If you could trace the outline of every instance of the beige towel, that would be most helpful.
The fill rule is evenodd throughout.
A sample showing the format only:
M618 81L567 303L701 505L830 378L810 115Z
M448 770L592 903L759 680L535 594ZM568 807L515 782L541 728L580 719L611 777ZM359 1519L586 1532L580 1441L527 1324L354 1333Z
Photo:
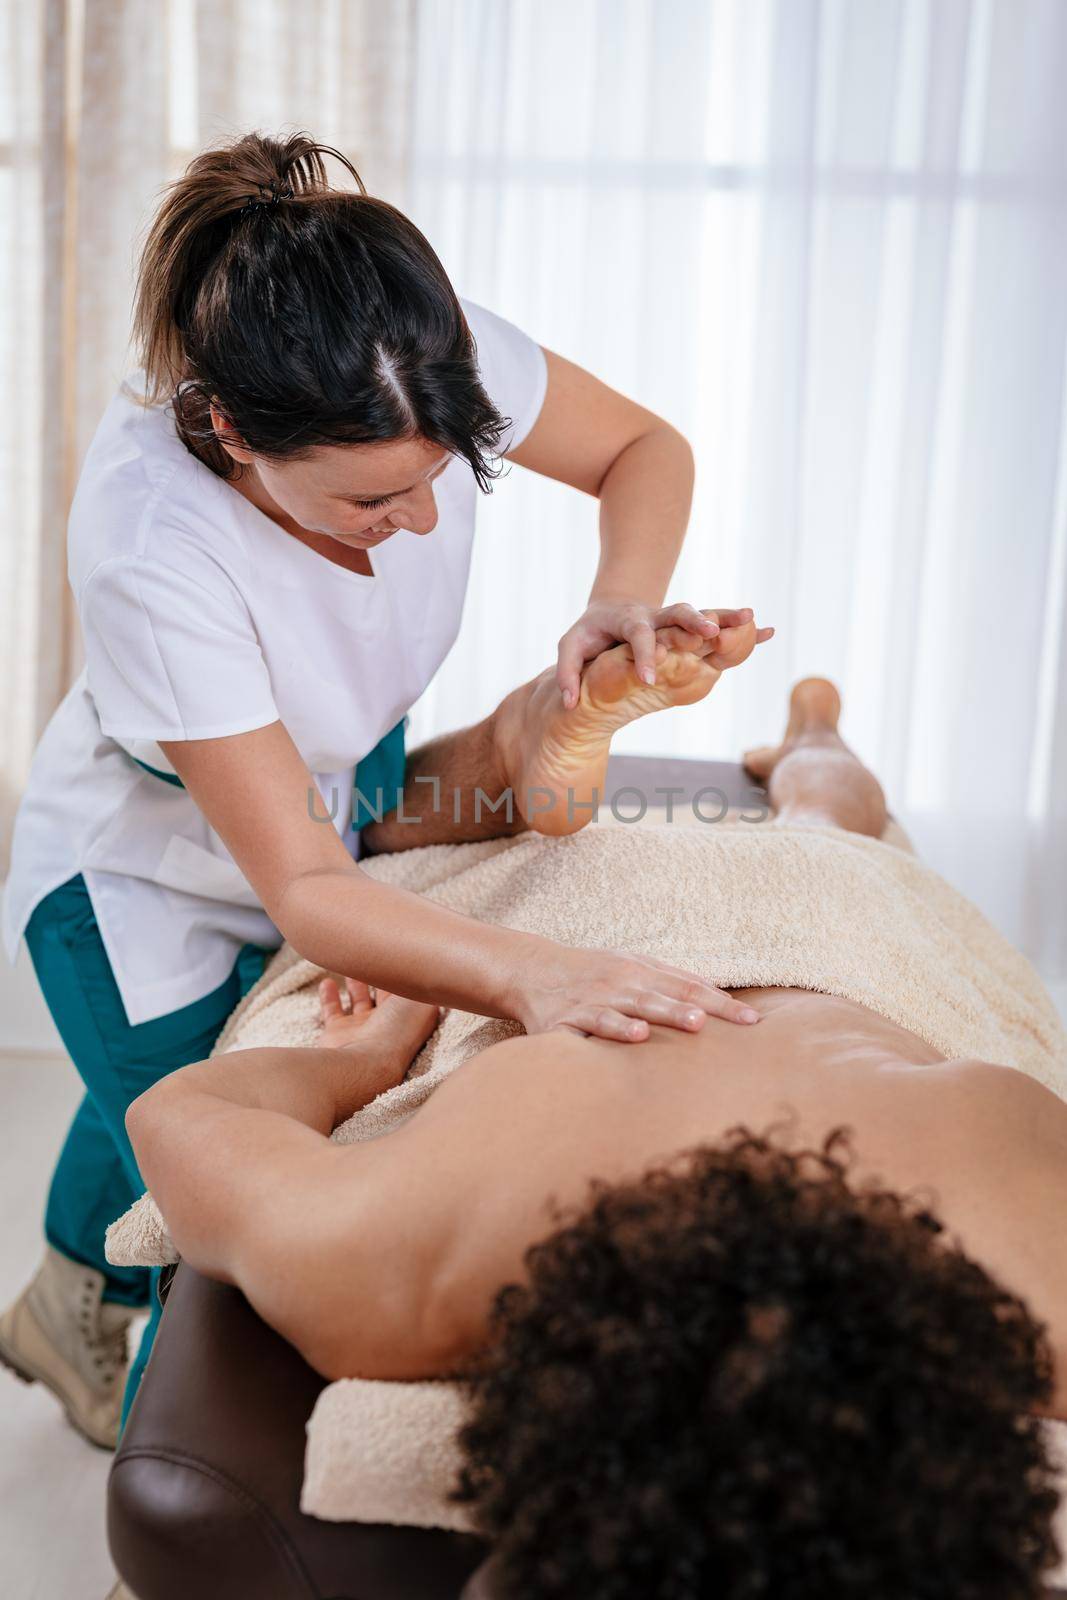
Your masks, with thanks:
M838 829L740 823L697 826L590 827L572 838L553 841L534 836L449 847L423 848L365 863L374 878L420 892L452 909L580 946L616 947L665 959L722 986L789 985L850 997L914 1032L949 1057L976 1057L1012 1065L1064 1096L1067 1089L1067 1041L1050 998L1032 967L967 900L912 854L898 831L894 842L870 840ZM303 1509L327 1518L457 1526L462 1522L443 1499L454 1465L451 1441L459 1401L451 1385L387 1384L350 1380L324 1390L309 1425ZM348 1143L387 1132L425 1101L437 1083L474 1053L518 1030L514 1025L452 1011L417 1057L407 1078L337 1129L333 1138ZM283 948L228 1022L215 1051L265 1044L307 1044L316 1034L318 969ZM108 1231L108 1258L117 1264L162 1262L175 1256L158 1212L147 1195ZM451 1432L442 1444L445 1417Z
M465 1509L447 1502L447 1490L456 1478L460 1459L455 1440L466 1411L459 1387L449 1382L384 1382L368 1380L341 1380L326 1386L320 1393L307 1427L308 1444L300 1505L305 1512L325 1520L389 1523L470 1531L470 1521Z

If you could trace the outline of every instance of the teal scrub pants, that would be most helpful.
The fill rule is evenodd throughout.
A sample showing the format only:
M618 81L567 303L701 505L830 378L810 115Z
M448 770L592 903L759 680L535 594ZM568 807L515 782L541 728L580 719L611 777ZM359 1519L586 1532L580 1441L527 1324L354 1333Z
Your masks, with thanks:
M271 952L254 945L243 946L227 979L209 994L175 1012L131 1026L99 932L86 884L79 873L44 897L34 911L24 934L40 987L65 1047L87 1088L67 1135L51 1183L45 1214L45 1236L56 1251L103 1274L105 1300L135 1307L150 1306L150 1316L128 1378L122 1415L125 1419L151 1350L160 1313L157 1269L113 1267L104 1257L105 1228L132 1204L145 1189L125 1128L125 1112L132 1101L160 1078L182 1066L207 1057L232 1010L260 976ZM403 786L405 755L403 720L359 764L355 783L372 804L369 812L360 804L352 821L362 827L378 810L376 790L382 789L385 810L392 809Z

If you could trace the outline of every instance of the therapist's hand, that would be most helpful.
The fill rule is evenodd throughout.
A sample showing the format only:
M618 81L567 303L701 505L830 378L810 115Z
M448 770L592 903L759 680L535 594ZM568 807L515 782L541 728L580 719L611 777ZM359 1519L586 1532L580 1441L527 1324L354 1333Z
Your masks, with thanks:
M590 950L553 946L524 975L513 1013L530 1034L558 1028L620 1042L639 1042L649 1037L649 1025L655 1023L691 1032L700 1031L708 1014L744 1025L760 1021L759 1013L719 989L682 970L648 957L638 957L611 950Z
M680 603L656 609L635 600L593 600L583 614L559 641L556 677L564 705L568 710L577 703L581 673L585 663L618 643L627 642L632 648L638 676L651 685L655 683L655 629L665 627L679 627L703 639L713 639L722 628L740 625L752 619L751 608L716 611L717 622L689 604Z

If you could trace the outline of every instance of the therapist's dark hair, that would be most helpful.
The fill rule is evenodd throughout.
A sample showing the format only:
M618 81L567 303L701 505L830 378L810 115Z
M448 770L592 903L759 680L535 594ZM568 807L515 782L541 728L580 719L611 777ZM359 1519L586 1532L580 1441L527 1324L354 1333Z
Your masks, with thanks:
M252 133L199 154L167 190L146 236L136 288L133 340L146 375L146 403L172 404L178 431L189 450L221 477L233 477L237 465L219 443L209 415L212 400L253 452L273 461L301 458L316 446L420 437L467 460L483 491L501 470L496 450L510 419L501 416L480 384L474 339L442 264L423 234L395 207L368 194L353 164L339 152L299 132L278 138ZM331 188L323 161L334 155L357 185L356 190Z

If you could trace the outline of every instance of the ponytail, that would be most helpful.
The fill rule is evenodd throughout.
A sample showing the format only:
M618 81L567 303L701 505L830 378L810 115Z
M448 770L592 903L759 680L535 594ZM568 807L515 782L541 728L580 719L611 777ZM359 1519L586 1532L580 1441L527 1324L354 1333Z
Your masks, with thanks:
M498 470L491 461L508 420L499 415L480 384L473 338L443 267L425 237L400 211L369 195L353 164L338 151L300 132L278 139L252 132L223 147L203 151L169 187L148 231L138 268L132 340L145 375L145 404L172 403L178 432L189 449L221 477L232 477L236 465L217 439L209 412L214 403L252 451L273 460L296 459L317 446L420 436L468 460L483 490ZM331 188L324 157L339 161L357 188Z

